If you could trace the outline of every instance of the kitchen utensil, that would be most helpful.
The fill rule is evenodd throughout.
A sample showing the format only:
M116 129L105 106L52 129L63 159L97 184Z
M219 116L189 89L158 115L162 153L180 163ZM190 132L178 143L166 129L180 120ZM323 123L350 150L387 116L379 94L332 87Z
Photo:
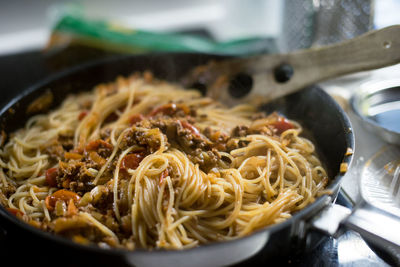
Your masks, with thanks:
M320 218L314 221L314 226L327 232L333 235L340 234L343 230L348 229L354 230L361 234L363 238L381 253L390 263L400 265L400 234L398 230L400 223L400 204L397 198L397 193L399 189L398 178L400 167L400 148L393 146L388 146L378 152L366 162L361 172L360 183L360 188L362 200L353 210L351 213L349 209L334 204L328 209L323 212Z
M346 74L378 68L395 64L400 62L400 24L382 29L370 32L356 38L332 45L304 50L286 54L275 54L231 59L218 62L212 62L196 68L183 79L184 85L207 89L207 94L212 97L230 105L246 102L253 102L257 104L288 94L324 80Z

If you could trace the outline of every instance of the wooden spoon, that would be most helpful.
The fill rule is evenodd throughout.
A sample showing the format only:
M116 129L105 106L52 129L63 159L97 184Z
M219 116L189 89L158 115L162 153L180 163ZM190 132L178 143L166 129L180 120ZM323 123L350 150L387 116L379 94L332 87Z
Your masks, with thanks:
M396 25L369 32L360 36L337 44L297 51L293 53L265 55L242 58L237 58L215 62L211 62L205 65L199 66L192 70L182 81L185 86L203 87L207 88L207 95L224 103L230 105L246 102L261 103L288 94L324 80L356 72L375 69L395 64L400 62L400 25Z

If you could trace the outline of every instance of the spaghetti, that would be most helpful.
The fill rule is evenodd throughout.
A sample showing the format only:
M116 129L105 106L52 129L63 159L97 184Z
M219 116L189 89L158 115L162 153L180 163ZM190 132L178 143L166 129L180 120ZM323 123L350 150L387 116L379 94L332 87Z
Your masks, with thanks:
M124 78L120 77L112 83L98 85L92 92L69 96L59 108L47 114L37 115L29 119L24 128L12 134L0 152L0 202L13 214L38 228L70 238L78 243L95 244L103 247L184 249L210 242L237 238L269 225L281 222L313 201L322 193L328 181L327 173L316 156L312 142L300 136L302 129L300 125L275 113L268 115L257 112L250 104L229 108L192 90L184 90L176 85L154 79L149 72Z

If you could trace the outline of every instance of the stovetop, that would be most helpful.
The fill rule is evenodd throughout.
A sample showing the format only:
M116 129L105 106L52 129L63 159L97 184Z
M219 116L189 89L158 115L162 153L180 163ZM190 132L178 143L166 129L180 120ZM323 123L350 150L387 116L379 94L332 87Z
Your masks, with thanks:
M68 67L93 59L116 56L116 54L93 49L85 50L72 48L66 53L50 54L39 51L31 51L13 55L0 56L0 89L1 95L0 104L6 103L18 91L25 89L31 85L52 74ZM238 265L239 266L256 266L268 264L283 266L350 266L354 267L383 266L388 266L385 262L374 253L357 233L349 231L337 239L331 238L327 238L316 248L312 251L302 255L280 260L279 262L261 262L256 256ZM40 245L27 249L21 259L20 245L23 241L19 235L14 236L12 235L4 237L0 230L0 247L1 255L7 255L7 258L12 259L19 264L34 258L36 263L48 263L50 259L55 260L50 255L46 255L46 251L41 251ZM67 257L53 263L59 266L75 266L77 261ZM351 208L351 201L341 192L338 197L337 203ZM82 263L86 261L78 261Z

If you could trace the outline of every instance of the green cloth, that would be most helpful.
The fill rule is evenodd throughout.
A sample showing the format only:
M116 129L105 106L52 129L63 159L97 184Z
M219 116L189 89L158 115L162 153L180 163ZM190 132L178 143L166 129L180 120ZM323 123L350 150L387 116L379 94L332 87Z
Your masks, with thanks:
M136 53L152 51L178 52L194 52L227 55L247 55L274 52L275 48L270 39L257 37L241 39L225 42L216 42L208 38L188 34L168 33L158 33L140 30L134 30L110 22L99 20L88 20L81 16L77 15L65 14L59 19L54 28L53 33L57 35L64 35L68 36L72 39L90 46L102 47L104 49L120 50L120 51Z

